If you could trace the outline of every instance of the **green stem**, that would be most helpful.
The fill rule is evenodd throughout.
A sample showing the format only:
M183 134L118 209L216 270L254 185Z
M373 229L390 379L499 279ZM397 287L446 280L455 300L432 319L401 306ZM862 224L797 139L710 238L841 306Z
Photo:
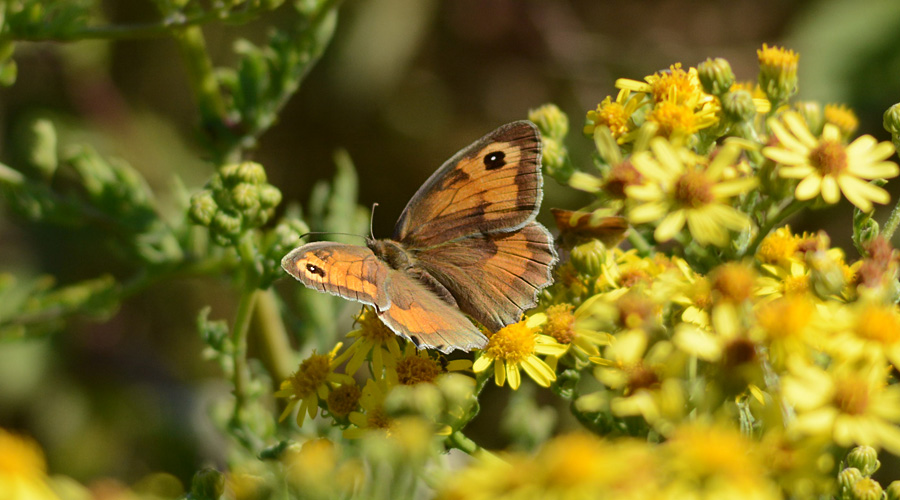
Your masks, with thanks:
M892 238L892 236L900 223L900 198L898 201L886 222L885 221L884 228L882 234L886 240L890 241Z
M466 453L471 456L478 452L482 448L460 431L456 431L448 435L447 442L450 447L458 449Z
M182 30L175 32L175 39L181 52L187 68L188 79L196 98L201 117L201 128L214 139L222 134L222 129L228 121L227 107L221 95L218 82L215 76L214 69L206 48L204 36L200 26L190 26ZM229 152L217 152L221 155L216 160L220 162L225 160Z
M630 228L627 233L627 238L634 248L638 250L639 255L644 256L652 255L653 249L651 245L644 239L642 235L632 228Z
M292 351L288 338L288 334L281 317L279 307L272 288L260 292L255 310L255 317L262 343L263 358L276 384L289 377L295 366L295 361L291 355Z
M12 39L18 41L41 42L45 41L66 42L84 40L112 40L135 39L161 37L170 35L172 31L206 24L217 21L232 24L243 24L272 9L267 6L268 2L263 2L258 6L237 12L215 9L192 15L171 15L157 22L125 25L91 26L73 30L68 30L56 33L44 33L13 35Z
M247 390L249 383L249 371L247 361L247 342L251 317L256 302L262 291L254 287L246 287L242 293L240 299L234 324L232 331L233 380L235 403L232 419L233 423L240 427L244 420L244 409L247 399Z

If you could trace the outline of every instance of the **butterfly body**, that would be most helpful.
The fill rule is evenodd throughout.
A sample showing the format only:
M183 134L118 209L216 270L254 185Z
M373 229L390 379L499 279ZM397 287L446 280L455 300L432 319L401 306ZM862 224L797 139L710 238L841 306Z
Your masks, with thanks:
M424 183L403 211L391 239L368 239L366 247L326 242L309 243L291 251L281 262L285 270L308 287L373 306L386 326L421 347L433 347L445 352L483 347L488 339L465 317L466 313L493 332L517 320L536 303L538 292L552 282L551 269L557 258L549 231L534 220L541 202L540 137L533 123L521 121L502 126L453 156Z

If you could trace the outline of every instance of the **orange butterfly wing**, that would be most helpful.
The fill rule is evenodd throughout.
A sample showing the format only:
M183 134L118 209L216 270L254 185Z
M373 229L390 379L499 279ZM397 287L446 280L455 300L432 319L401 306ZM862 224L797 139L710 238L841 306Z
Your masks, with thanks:
M475 234L500 231L507 232L519 229L532 220L539 208L542 194L542 178L540 168L541 142L536 126L526 121L518 121L500 127L459 152L441 166L423 185L408 203L396 225L393 238L410 249L425 248Z
M523 228L513 232L484 234L451 242L424 250L417 254L421 265L432 276L447 287L461 308L493 332L506 325L517 321L525 311L535 304L539 291L552 282L551 270L556 258L549 232L537 222L531 222Z
M329 242L315 242L306 244L291 251L282 260L282 267L307 287L373 306L378 310L386 309L391 305L384 284L391 269L367 247Z
M404 246L422 268L448 290L462 310L493 331L518 320L524 311L536 305L538 292L552 282L551 269L557 258L550 233L534 220L542 198L541 151L540 135L535 125L525 120L502 126L456 154L431 176L410 201L395 227L394 238Z
M487 340L481 332L456 308L439 297L416 279L390 267L367 247L326 242L316 242L304 245L288 253L282 260L282 267L309 288L336 295L374 307L384 323L395 332L421 347L435 348L447 353L458 347L465 350L483 347Z

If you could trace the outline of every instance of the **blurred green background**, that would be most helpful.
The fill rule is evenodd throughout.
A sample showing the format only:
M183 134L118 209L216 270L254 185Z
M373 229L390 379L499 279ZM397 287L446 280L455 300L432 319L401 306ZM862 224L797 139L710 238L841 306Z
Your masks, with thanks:
M739 80L756 77L756 51L763 43L783 45L800 53L800 99L849 104L860 117L860 132L889 140L880 123L883 110L900 100L900 3L878 0L593 1L531 0L346 0L333 43L281 115L279 123L262 137L252 158L266 166L270 182L281 189L286 201L305 202L315 181L332 178L334 150L344 147L354 160L360 179L360 205L380 204L373 223L376 236L387 236L407 200L430 173L454 152L500 124L525 117L529 109L552 101L571 116L570 146L576 164L588 164L591 144L579 136L585 112L614 91L616 77L639 79L678 61L690 67L711 56L728 58ZM186 483L197 467L224 464L226 445L208 422L209 402L229 397L214 364L204 361L194 319L202 306L213 305L213 317L232 318L235 300L226 282L187 279L165 282L127 300L107 321L80 319L42 340L0 343L0 426L31 434L45 447L51 470L87 482L106 475L130 483L153 471L170 472ZM169 38L111 42L17 44L18 80L13 87L0 89L0 162L14 165L21 156L24 129L36 116L50 117L59 129L60 143L88 142L106 155L124 158L145 175L164 207L177 175L192 192L213 172L197 144L196 111L177 49ZM63 284L111 273L124 278L135 270L102 245L90 227L71 231L23 222L0 208L0 269L24 280L49 273ZM280 22L278 12L246 26L214 24L203 27L216 64L234 63L233 43L238 37L262 42L269 27ZM799 230L824 229L855 258L849 242L850 210L843 206L791 224ZM158 16L149 0L106 0L101 5L108 24L152 22ZM583 201L548 180L544 207L577 208ZM509 445L484 416L474 422L473 437L489 448ZM495 390L484 394L485 414L496 415L505 403L505 391ZM286 281L277 285L283 290L296 285ZM540 392L542 405L554 398ZM900 190L888 185L895 199Z

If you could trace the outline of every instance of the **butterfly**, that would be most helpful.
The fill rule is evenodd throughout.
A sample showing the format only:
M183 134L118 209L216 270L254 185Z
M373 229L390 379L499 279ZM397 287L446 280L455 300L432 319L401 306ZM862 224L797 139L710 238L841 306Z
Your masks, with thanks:
M466 351L483 348L488 340L465 314L493 332L519 320L525 311L536 305L538 293L552 283L552 269L558 258L550 232L535 220L542 199L541 140L537 127L529 121L518 121L501 126L455 154L427 179L404 208L390 239L367 238L366 246L314 241L291 250L282 260L282 267L305 286L371 306L385 325L420 348L432 348L448 353L456 349Z

